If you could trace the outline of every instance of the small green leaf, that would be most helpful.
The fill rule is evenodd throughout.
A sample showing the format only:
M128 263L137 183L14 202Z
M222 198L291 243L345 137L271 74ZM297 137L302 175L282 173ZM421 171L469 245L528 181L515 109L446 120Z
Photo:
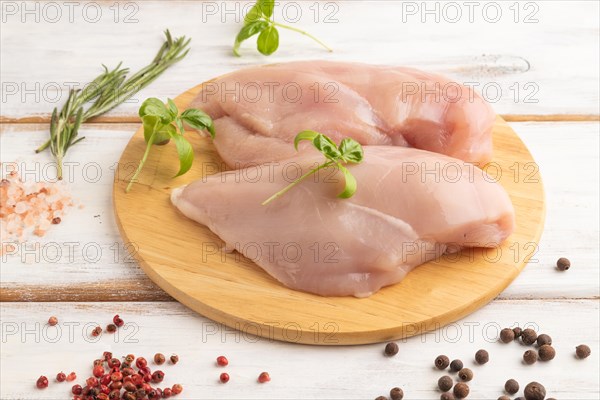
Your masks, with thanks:
M178 115L179 112L177 107L175 103L169 97L168 100L168 104L169 110L172 120L176 120L175 119Z
M244 19L244 24L248 24L255 21L260 19L262 17L262 13L259 7L258 3L253 6L245 16Z
M258 0L256 5L257 5L262 14L269 18L272 16L275 3L275 1L273 0Z
M340 170L344 175L345 181L345 187L343 192L337 196L344 199L349 198L353 196L357 189L357 182L355 178L346 167L338 163L337 165Z
M177 150L179 158L180 164L180 169L175 177L180 176L186 173L191 168L194 158L193 148L189 142L181 135L175 133L172 137L175 143Z
M341 156L340 152L336 144L328 137L320 133L313 141L313 143L317 149L323 153L327 158L333 161L337 161Z
M319 133L314 131L308 130L307 130L300 132L295 138L294 143L295 149L298 150L298 146L300 142L300 141L305 140L311 141L312 142L317 136L322 135Z
M236 56L240 56L239 49L242 42L247 39L263 31L270 24L266 21L262 20L256 20L258 21L251 22L242 27L235 40L233 51Z
M342 159L347 162L356 163L360 163L363 158L363 150L361 145L356 141L350 138L344 138L340 144L339 149Z
M202 130L206 129L214 140L215 134L214 124L209 115L198 109L189 109L182 112L181 119L185 122L191 127L195 129Z
M179 117L175 118L175 121L174 121L178 128L181 134L183 135L185 131L184 128L182 118L178 116Z
M278 31L274 26L270 25L270 26L263 30L259 36L257 42L257 48L260 53L267 56L272 54L278 49L279 43L279 35Z
M172 120L170 112L162 101L156 98L149 98L144 101L140 107L139 112L139 116L143 117L147 115L151 115L156 116L160 118L162 123L166 124L171 122Z
M162 124L160 118L154 115L144 115L142 119L144 131L144 138L146 143L150 143L152 136L159 128Z

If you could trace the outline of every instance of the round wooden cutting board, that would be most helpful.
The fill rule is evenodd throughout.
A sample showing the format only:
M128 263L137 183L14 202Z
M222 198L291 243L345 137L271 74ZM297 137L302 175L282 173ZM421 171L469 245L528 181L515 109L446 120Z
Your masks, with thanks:
M255 335L291 342L324 345L342 345L380 342L410 336L446 325L467 315L489 302L517 277L530 257L536 252L545 217L544 192L537 166L528 150L515 133L502 119L498 118L494 128L494 160L485 169L490 176L498 179L508 192L516 210L517 229L499 249L469 249L417 267L400 283L383 289L368 298L328 298L292 290L280 284L255 264L236 253L226 254L204 243L218 243L219 239L207 228L183 216L171 205L169 196L172 189L216 172L214 166L222 162L210 141L191 131L185 134L195 148L194 166L186 175L173 179L179 167L175 146L154 146L138 182L127 195L124 190L144 151L145 144L141 127L135 134L122 154L114 185L114 205L120 232L147 275L174 298L204 316L238 330L250 340ZM203 88L199 85L178 97L175 102L182 111Z

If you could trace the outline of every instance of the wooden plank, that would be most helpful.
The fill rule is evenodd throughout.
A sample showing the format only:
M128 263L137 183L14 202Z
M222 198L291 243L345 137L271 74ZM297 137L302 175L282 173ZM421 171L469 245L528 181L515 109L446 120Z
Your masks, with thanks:
M44 8L44 2L37 3L40 11L27 14L20 2L9 3L11 10L5 10L1 43L2 51L3 121L13 121L22 118L47 117L54 106L64 103L69 86L81 87L99 72L101 62L111 67L121 61L135 71L151 60L161 41L159 29L170 25L175 35L186 34L194 39L189 57L127 103L111 113L111 117L134 117L141 101L149 96L172 97L208 79L245 66L265 63L317 58L407 65L448 74L460 82L473 82L493 104L498 113L516 115L598 115L598 2L588 1L571 2L567 8L562 2L545 1L526 2L483 2L472 8L464 2L410 2L396 0L388 1L291 2L276 7L276 19L307 30L325 41L336 50L329 54L305 37L282 29L280 50L271 57L260 56L249 42L243 46L243 58L231 56L231 46L240 25L242 11L247 2L208 2L172 1L167 8L162 1L126 2L100 2L100 16L96 22L96 5L85 12L83 3L74 7L71 19L68 6L61 3ZM62 17L56 18L51 7L58 7Z
M179 382L184 386L183 399L301 399L316 398L339 399L370 399L387 394L393 386L403 387L407 398L429 399L440 398L435 383L444 373L433 368L433 361L438 354L461 359L474 373L469 399L494 399L503 394L503 383L510 378L518 379L522 389L530 381L538 381L546 387L549 396L561 399L598 399L599 391L599 304L597 300L530 301L504 300L494 302L459 322L431 333L399 342L400 352L393 359L383 356L383 345L320 347L269 341L252 336L252 327L241 325L241 331L226 329L199 316L177 303L4 303L0 305L2 316L2 347L0 385L0 398L21 398L52 399L68 397L70 384L54 382L53 377L60 371L78 373L78 384L91 374L92 361L108 350L118 357L131 353L150 359L157 352L180 355L180 363L175 366L166 364L161 368L166 374L163 387ZM554 361L527 366L520 361L526 347L517 343L503 344L497 342L498 329L516 325L533 327L552 336L557 355ZM98 340L90 338L88 331L97 324L104 326L118 312L128 324L116 336L104 333ZM592 354L586 361L573 358L574 347L582 343L591 346ZM481 348L488 350L491 359L484 367L473 364L474 353ZM35 388L35 381L42 373L50 378L50 387L41 391ZM59 318L60 335L45 323L51 314ZM260 371L268 371L273 381L262 385L255 382ZM214 360L224 354L230 362L227 368L216 367ZM232 378L227 385L218 383L218 375L226 370Z
M85 125L82 131L87 138L70 151L66 162L79 163L65 179L74 182L70 186L73 195L86 206L82 209L74 209L61 224L52 229L39 244L57 243L66 248L65 243L80 240L76 259L71 263L65 254L59 262L22 263L20 254L4 258L1 264L0 301L46 301L57 295L57 299L74 301L125 300L129 289L136 299L157 300L157 290L135 263L124 262L125 253L113 217L111 198L113 171L109 168L114 165L137 125ZM501 294L501 298L597 298L599 277L598 222L598 169L599 128L597 123L515 123L511 124L529 148L539 165L547 196L547 221L536 258L539 262L530 264L516 281ZM42 177L51 160L47 152L35 155L32 150L46 139L46 125L17 124L0 126L0 159L4 162L15 161L24 162L32 172L31 178ZM80 250L87 243L99 243L105 256L101 262L86 262ZM565 273L558 273L552 266L561 255L572 259L573 267ZM97 183L89 179L99 166L103 174ZM117 282L126 283L122 291L112 289ZM532 172L519 165L520 174ZM87 285L98 285L95 291L90 292ZM82 173L88 164L88 176ZM114 249L119 249L116 263ZM50 175L53 170L49 168L45 174Z

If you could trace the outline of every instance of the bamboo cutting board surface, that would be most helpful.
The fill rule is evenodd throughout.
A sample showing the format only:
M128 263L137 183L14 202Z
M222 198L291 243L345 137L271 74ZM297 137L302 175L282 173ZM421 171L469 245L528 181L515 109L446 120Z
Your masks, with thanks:
M193 132L185 133L195 150L194 166L186 175L172 179L179 167L175 146L154 147L140 176L130 193L125 194L124 189L145 149L142 127L137 131L122 154L114 183L114 208L121 234L144 271L155 283L179 301L202 315L250 335L257 335L283 341L322 345L342 345L380 342L410 336L441 327L465 316L486 304L511 283L535 254L545 219L544 191L537 165L523 143L507 123L498 117L494 129L494 159L485 170L493 177L497 177L509 194L516 211L517 227L514 233L499 249L468 249L457 255L449 255L417 267L400 283L383 289L369 298L359 299L351 297L335 298L319 296L287 289L253 263L238 254L224 254L205 244L221 242L209 229L181 215L170 202L169 196L172 189L213 173L221 161L210 141ZM182 111L202 89L201 84L176 98L176 103Z

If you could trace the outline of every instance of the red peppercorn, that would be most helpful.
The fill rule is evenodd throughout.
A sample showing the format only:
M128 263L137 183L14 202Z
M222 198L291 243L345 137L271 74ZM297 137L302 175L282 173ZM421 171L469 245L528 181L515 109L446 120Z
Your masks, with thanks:
M91 388L93 388L97 386L98 384L98 379L95 377L88 377L90 378L86 379L86 385Z
M120 381L123 379L123 373L119 371L115 372L113 372L110 376L110 378L113 382Z
M148 382L152 381L152 374L148 373L147 373L143 375L143 378L144 382Z
M108 367L112 368L119 367L121 366L121 362L119 359L115 358L110 358L112 359L108 360Z
M148 383L144 383L141 385L141 389L142 389L147 393L149 393L152 389L152 388Z
M125 357L125 361L129 363L131 363L135 360L135 356L133 354L129 354Z
M103 360L105 361L109 361L112 357L113 356L111 352L106 351L104 352L103 353Z
M136 397L134 393L130 392L127 392L123 394L122 399L125 400L136 400Z
M67 374L66 381L70 382L75 380L77 377L76 373L75 372L71 372L68 376Z
M136 385L131 382L126 382L125 384L124 382L123 389L127 392L135 392L137 389Z
M165 356L161 353L156 353L154 357L154 360L155 364L160 365L164 364L165 360L166 360Z
M170 388L166 388L163 390L162 397L165 398L170 398L172 394L172 390Z
M180 384L174 384L172 387L172 393L175 395L182 393L183 389L182 385Z
M106 328L106 329L108 333L112 333L116 332L117 328L115 324L108 324Z
M94 397L96 398L94 399L99 400L109 400L109 398L108 394L104 393L100 393Z
M224 356L220 356L215 360L217 360L217 364L220 366L227 366L228 364L228 359Z
M124 325L124 321L120 318L118 314L113 317L113 323L118 327L122 327Z
M59 382L64 382L66 379L66 375L62 372L61 372L57 374L56 379Z
M116 389L114 390L112 390L109 394L109 400L119 400L121 397L120 390Z
M170 360L172 364L177 364L178 360L179 362L179 358L176 354L170 356Z
M137 386L138 385L140 385L145 382L144 381L143 376L138 374L135 374L131 376L132 382L134 384Z
M93 375L98 378L102 377L104 375L105 371L102 365L96 365L93 369Z
M148 394L148 399L151 400L159 400L162 396L162 392L159 392L160 389L157 389L153 388Z
M221 383L227 383L229 381L230 377L228 373L221 373L219 379Z
M119 381L114 381L108 386L112 389L116 389L119 390L123 387L123 382Z
M152 380L152 382L157 383L158 383L162 382L164 378L164 374L162 371L158 370L159 371L155 371L151 376Z
M135 363L138 368L143 368L147 366L147 361L146 359L142 357L138 357Z
M72 386L71 391L74 395L80 395L83 393L83 389L81 385L77 384L76 384Z
M37 388L42 389L48 387L48 381L47 377L44 376L40 376L37 381L36 384Z
M110 393L110 390L107 385L102 385L101 383L100 388L101 393L108 394Z
M52 316L48 319L48 323L50 326L54 326L57 325L58 321L57 317L53 316Z
M147 367L143 367L139 368L138 373L138 374L142 375L151 374L151 372L150 368L146 366Z
M271 380L270 375L266 372L261 372L258 378L258 382L263 383L269 382Z
M100 326L96 326L98 327L94 328L91 334L91 335L95 337L99 336L102 332L102 328Z
M100 379L100 384L103 385L109 385L111 382L111 375L109 374L104 374Z
M134 370L132 368L128 367L126 368L124 368L120 371L122 372L124 376L131 376L135 374L136 374Z

